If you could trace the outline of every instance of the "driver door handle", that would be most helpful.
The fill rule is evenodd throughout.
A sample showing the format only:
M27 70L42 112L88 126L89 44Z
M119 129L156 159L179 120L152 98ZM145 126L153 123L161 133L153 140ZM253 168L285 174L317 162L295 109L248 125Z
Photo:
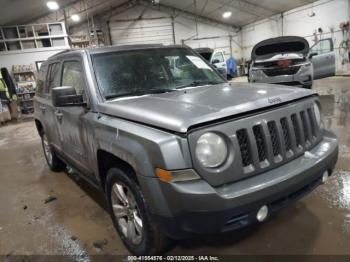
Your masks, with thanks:
M63 114L58 110L55 111L56 118L60 121L62 120L63 116Z

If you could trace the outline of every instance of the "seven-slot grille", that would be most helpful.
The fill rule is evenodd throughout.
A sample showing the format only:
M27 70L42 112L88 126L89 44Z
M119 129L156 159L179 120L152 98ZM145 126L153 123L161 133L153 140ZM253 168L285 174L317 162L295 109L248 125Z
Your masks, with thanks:
M312 107L306 109L282 118L265 123L254 125L251 129L247 128L240 129L236 131L237 140L239 145L243 167L254 166L254 159L261 163L265 161L268 161L273 163L305 151L309 147L317 141L316 137L318 133L318 129L313 109ZM263 128L265 124L267 128Z

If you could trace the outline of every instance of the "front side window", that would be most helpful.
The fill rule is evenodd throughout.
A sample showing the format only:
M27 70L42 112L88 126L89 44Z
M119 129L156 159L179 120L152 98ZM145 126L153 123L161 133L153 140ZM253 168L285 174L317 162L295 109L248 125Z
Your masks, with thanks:
M62 84L62 86L70 86L74 88L75 88L77 95L83 95L85 82L84 81L82 69L80 62L76 61L67 61L63 63Z
M94 69L98 84L103 94L106 99L123 96L141 95L146 94L168 92L181 88L192 86L199 86L209 84L216 84L225 82L221 76L213 69L200 57L190 50L182 48L160 48L156 49L136 50L128 51L112 52L92 55Z
M331 39L323 39L325 40L321 40L315 44L315 45L311 47L311 52L314 52L318 54L323 54L328 53L332 51L333 51L333 44Z

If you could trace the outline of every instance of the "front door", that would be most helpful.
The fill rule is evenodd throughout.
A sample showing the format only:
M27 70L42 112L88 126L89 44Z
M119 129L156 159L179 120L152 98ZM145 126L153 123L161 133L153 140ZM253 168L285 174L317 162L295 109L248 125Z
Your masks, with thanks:
M85 174L90 174L91 170L87 156L86 151L87 140L86 119L85 117L89 110L84 106L68 106L66 107L59 107L55 108L55 117L57 122L64 155L75 168L77 168ZM82 64L79 58L76 60L68 60L63 62L62 67L62 73L61 86L71 86L75 88L77 94L82 94L86 102L86 84Z
M321 40L311 47L310 52L311 56L312 54L311 60L314 69L313 78L315 79L319 79L335 75L335 55L333 47L333 42L331 38L327 38L329 39L325 39Z

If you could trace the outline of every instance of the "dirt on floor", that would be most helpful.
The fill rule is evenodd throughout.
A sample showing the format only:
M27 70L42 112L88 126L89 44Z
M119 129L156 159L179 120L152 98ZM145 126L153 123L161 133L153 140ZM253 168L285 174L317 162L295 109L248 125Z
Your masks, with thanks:
M127 255L128 253L114 229L110 218L105 208L104 196L85 182L64 173L53 173L48 169L42 152L41 143L33 121L13 122L0 128L0 255L33 255L44 254L88 257L96 254ZM263 224L232 233L214 237L208 237L177 242L173 249L167 254L211 254L215 255L234 254L350 254L350 114L350 93L349 78L339 78L335 77L316 82L314 88L322 95L321 100L323 108L326 126L337 134L340 144L339 158L335 172L328 182L302 200L283 210Z

